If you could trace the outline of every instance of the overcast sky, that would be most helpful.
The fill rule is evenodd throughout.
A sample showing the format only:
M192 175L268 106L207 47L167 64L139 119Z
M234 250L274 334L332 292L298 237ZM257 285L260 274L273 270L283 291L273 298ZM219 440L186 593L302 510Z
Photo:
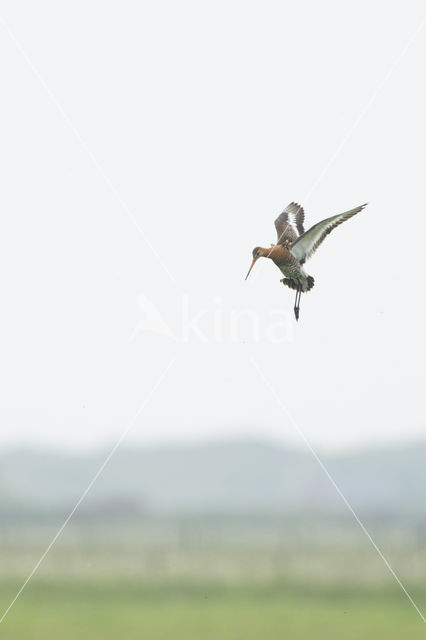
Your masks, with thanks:
M3 217L0 238L1 335L1 445L31 444L72 447L114 442L138 413L126 441L153 442L199 440L248 434L301 444L286 414L287 408L314 446L331 448L425 437L425 202L426 96L424 86L426 27L418 32L425 10L422 2L216 2L1 2L0 48L1 104L0 203ZM279 283L281 274L271 261L260 260L245 283L253 247L275 242L274 218L293 199L305 206L307 226L368 201L368 207L329 236L305 268L315 279L315 289L302 297L300 323L292 317L293 293Z

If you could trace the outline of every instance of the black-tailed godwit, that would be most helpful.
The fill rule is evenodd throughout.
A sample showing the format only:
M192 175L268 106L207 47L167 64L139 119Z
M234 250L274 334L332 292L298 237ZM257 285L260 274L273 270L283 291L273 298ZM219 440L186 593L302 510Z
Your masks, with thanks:
M296 321L299 317L300 301L301 293L309 291L314 285L314 278L305 272L302 265L310 258L329 233L339 225L361 211L367 205L364 204L348 211L328 218L318 223L305 232L304 227L304 208L292 201L275 221L275 225L277 233L277 242L269 248L256 247L253 251L253 261L247 274L246 280L258 258L263 257L272 259L285 277L280 281L285 285L296 291L294 310Z

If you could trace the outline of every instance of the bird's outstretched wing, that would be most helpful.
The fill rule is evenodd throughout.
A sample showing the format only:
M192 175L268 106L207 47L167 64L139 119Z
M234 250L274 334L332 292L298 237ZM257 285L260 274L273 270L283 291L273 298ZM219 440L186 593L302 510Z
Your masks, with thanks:
M297 240L298 236L304 233L304 209L298 204L294 202L289 204L275 221L275 225L277 232L277 244L285 246L289 246Z
M330 232L339 225L361 211L367 205L364 204L346 212L328 218L316 224L297 239L290 247L290 251L297 260L302 264L313 255L313 254Z

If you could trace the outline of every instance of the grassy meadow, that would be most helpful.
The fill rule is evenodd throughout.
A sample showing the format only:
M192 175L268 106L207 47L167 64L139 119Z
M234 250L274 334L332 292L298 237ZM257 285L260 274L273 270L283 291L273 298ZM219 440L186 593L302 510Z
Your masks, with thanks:
M120 537L109 536L101 526L79 528L71 525L46 558L0 626L0 637L9 640L103 639L152 640L274 640L281 637L301 640L312 638L327 640L385 638L389 640L405 637L415 640L425 637L426 628L409 601L395 583L377 554L360 538L332 544L307 542L278 545L275 538L257 534L251 539L246 535L237 542L229 539L200 541L183 538L144 539L130 526ZM14 532L3 538L1 554L0 608L4 611L43 551L50 532L42 529L20 537ZM385 551L421 609L426 609L426 555L423 548L388 546Z
M293 640L409 639L426 638L426 626L311 456L269 444L245 442L176 448L118 451L105 473L72 518L0 626L0 640L137 640ZM73 454L17 451L0 454L0 611L2 615L64 521L103 458L99 452ZM424 511L425 445L381 451L364 451L329 457L326 462L375 540L422 611L426 612L426 521Z
M111 640L120 637L127 640L174 640L198 638L208 640L274 640L281 637L299 639L374 639L383 637L390 640L405 637L413 640L425 637L425 626L405 598L397 590L328 589L294 584L268 583L254 585L193 582L165 582L139 583L132 581L67 582L56 580L45 581L33 580L2 624L2 637L8 640L69 640L79 638ZM3 607L13 595L16 585L3 584L0 594ZM425 593L416 592L417 600L425 602Z

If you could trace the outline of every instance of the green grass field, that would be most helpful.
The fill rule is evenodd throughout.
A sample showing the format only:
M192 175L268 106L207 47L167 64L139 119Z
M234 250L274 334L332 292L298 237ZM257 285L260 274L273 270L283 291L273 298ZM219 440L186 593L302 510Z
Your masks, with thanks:
M107 582L67 582L35 580L30 583L1 626L0 636L6 640L72 640L78 639L103 640L121 638L128 640L202 640L274 640L278 638L327 640L384 638L388 640L404 638L414 640L426 637L426 627L401 591L392 590L331 589L279 583L269 583L257 586L182 582L141 584L133 581ZM4 611L16 591L16 584L8 583L1 586L0 603ZM426 602L425 592L415 592L415 596L420 606Z
M0 627L0 640L172 640L306 640L426 639L426 626L378 556L364 540L339 538L314 542L297 540L292 543L278 544L279 537L260 535L256 529L245 540L240 529L238 543L231 539L191 540L142 538L143 531L121 527L118 535L107 537L102 524L94 528L70 527L47 556ZM44 550L50 531L23 528L4 535L0 549L0 618ZM426 549L421 545L394 545L389 538L383 548L401 579L422 611L426 611Z

